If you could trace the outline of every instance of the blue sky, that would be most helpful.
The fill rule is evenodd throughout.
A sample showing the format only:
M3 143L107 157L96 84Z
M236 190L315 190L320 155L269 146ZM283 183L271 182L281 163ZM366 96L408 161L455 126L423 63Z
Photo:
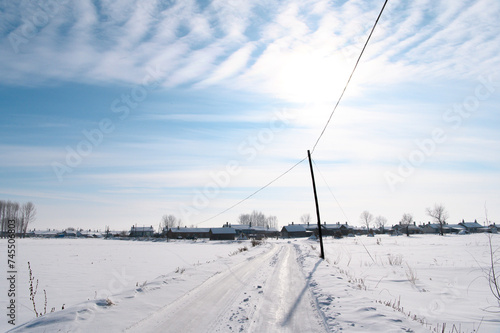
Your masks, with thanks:
M384 1L119 1L56 1L46 2L5 2L0 5L0 141L1 199L35 203L39 211L34 227L129 228L132 224L157 226L163 214L175 214L187 225L218 226L254 209L277 216L280 225L299 221L302 214L315 214L308 163L303 162L272 185L236 207L211 220L207 220L245 198L305 157L318 139ZM422 1L390 1L340 105L314 152L322 220L360 225L359 214L364 210L387 217L390 223L397 223L404 213L412 213L417 222L428 222L425 208L441 202L450 213L449 223L475 219L484 222L486 206L489 220L500 222L500 74L500 2L493 0L465 1Z

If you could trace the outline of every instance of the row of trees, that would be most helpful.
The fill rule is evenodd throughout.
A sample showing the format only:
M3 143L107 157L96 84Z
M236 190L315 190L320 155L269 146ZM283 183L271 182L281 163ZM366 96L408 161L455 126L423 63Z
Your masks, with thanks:
M254 210L251 214L241 214L238 219L239 224L256 226L272 228L278 228L278 221L277 217L272 215L268 216L259 211Z
M365 210L361 214L360 218L363 223L367 228L368 229L370 229L370 224L371 226L374 220L375 224L378 228L383 229L387 223L387 218L380 216L380 215L374 218L374 217L370 212Z
M276 216L267 216L261 212L255 210L249 214L241 214L238 219L238 224L257 226L271 228L278 228L278 220ZM166 214L162 216L160 224L160 229L163 228L169 229L170 228L174 228L182 226L182 220L173 215L169 214Z
M163 214L161 221L160 230L163 228L169 230L167 229L178 227L180 227L182 222L180 218L179 220L176 216L169 214L165 214L164 216Z
M259 211L255 210L248 214L241 214L238 219L238 224L274 228L278 228L278 220L276 216L267 216ZM381 215L374 217L369 211L365 210L360 214L360 219L368 230L374 225L383 230L388 222L387 218ZM426 212L435 222L440 224L441 228L440 233L443 234L443 228L449 215L442 204L435 204L433 208L427 208ZM181 227L182 221L175 216L166 214L162 216L160 227L167 228ZM406 213L402 216L400 223L404 225L414 224L414 222L412 214ZM300 218L301 224L308 224L311 220L311 214L303 214Z
M449 215L445 208L442 204L436 204L431 208L426 208L426 212L428 216L432 218L434 222L440 224L440 235L444 234L443 230L443 226L445 225ZM376 226L377 227L383 230L387 223L387 219L382 216L377 216L375 219L370 212L365 210L360 214L360 219L368 230L374 221ZM402 225L406 225L413 224L414 222L412 214L406 213L402 217L400 222Z
M23 204L19 204L18 202L6 201L0 200L0 211L1 233L3 235L7 232L9 228L8 223L9 220L15 220L15 232L18 234L25 234L27 230L30 223L34 222L36 215L36 207L32 202L28 202Z

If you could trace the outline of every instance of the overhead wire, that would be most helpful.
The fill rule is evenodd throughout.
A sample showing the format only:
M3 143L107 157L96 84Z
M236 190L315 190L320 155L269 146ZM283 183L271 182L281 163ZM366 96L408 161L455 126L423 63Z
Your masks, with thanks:
M368 44L375 29L388 1L389 0L385 0L385 1L377 18L364 45L349 77L343 89L341 94L338 99L324 127L314 145L310 153L313 154L319 142L326 130L331 121L332 117L341 101L354 74L359 63Z
M312 160L314 165L315 165L316 169L319 173L321 177L326 185L329 191L333 197L339 208L346 219L347 222L350 223L350 221L343 209L340 203L337 199L335 195L331 189L323 174L319 168L315 160Z
M313 154L318 144L325 132L330 123L333 116L344 95L358 65L375 29L382 14L387 4L388 0L385 1L370 32L350 75L327 121L314 145L311 151L311 155ZM201 224L210 221L232 209L237 206L241 204L266 188L288 173L307 159L307 157L305 157L281 174L272 180L268 183L241 200L217 214L196 224ZM334 197L338 204L339 204L333 193L328 185L325 181L330 191ZM342 212L347 219L347 217L341 208Z
M199 224L201 224L209 221L225 213L235 207L239 205L245 201L249 199L258 193L272 184L285 175L291 171L300 164L306 160L306 158L304 158L301 160L274 179L254 192L238 202L234 204L228 208L217 214L213 216L198 223Z

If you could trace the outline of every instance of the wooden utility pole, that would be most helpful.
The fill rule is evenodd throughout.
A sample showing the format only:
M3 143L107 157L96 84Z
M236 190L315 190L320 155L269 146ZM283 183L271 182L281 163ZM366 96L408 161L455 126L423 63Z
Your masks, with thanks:
M310 168L312 179L313 189L315 201L317 217L318 231L318 232L320 243L321 252L320 257L325 260L324 252L322 236L322 231L319 206L316 189L315 181L312 162L310 152L308 149L308 156Z

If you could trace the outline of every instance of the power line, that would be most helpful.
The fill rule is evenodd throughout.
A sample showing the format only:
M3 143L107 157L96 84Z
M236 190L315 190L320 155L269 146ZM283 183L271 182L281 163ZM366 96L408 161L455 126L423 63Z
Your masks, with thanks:
M323 174L316 163L314 159L312 160L315 166L323 180L331 194L336 202L342 213L348 222L350 223L349 219L345 213L342 207L330 187Z
M388 0L385 1L379 14L364 45L359 56L351 73L344 87L342 92L335 105L322 131L312 149L310 153L314 153L316 147L326 130L331 120L333 115L337 108L349 84L365 50L369 42L377 24L383 12Z
M333 115L337 108L348 86L355 71L366 48L370 39L379 20L384 10L388 0L385 0L384 4L376 20L364 45L359 56L344 88L329 117L329 118L322 131L315 143L311 151L311 154L314 153L316 147L322 137L328 126L331 120ZM305 157L290 168L248 196L219 213L213 216L198 223L201 224L209 221L223 214L244 202L252 197L269 186L288 173L308 158ZM335 196L334 197L342 211L343 211ZM330 191L333 196L333 193L329 187ZM344 212L344 216L347 217Z
M219 213L213 216L198 223L199 224L203 224L201 223L207 222L225 213L235 207L239 205L245 201L249 199L258 193L272 184L285 175L291 171L300 164L306 160L306 158L304 158L298 162L280 175L272 180L268 183L257 190L243 199L226 209Z

